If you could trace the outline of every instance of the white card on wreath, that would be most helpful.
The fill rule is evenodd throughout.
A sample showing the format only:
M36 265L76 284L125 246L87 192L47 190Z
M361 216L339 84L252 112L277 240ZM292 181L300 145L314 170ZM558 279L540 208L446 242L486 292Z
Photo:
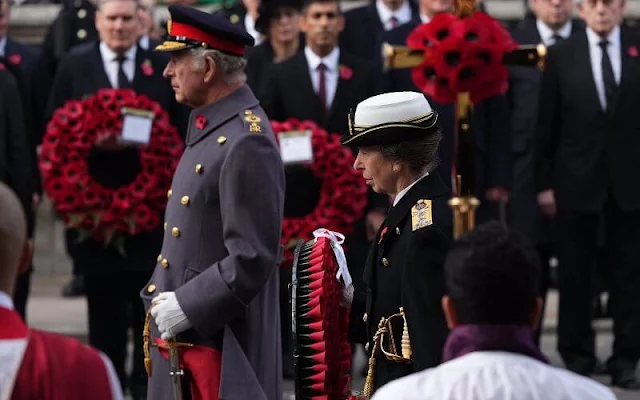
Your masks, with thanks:
M293 164L298 164L313 163L313 151L311 137L311 130L305 131L297 131L283 132L279 133L279 142L281 154L284 165Z
M153 123L153 113L149 111L129 108L123 108L122 113L124 118L121 135L123 142L129 144L136 144L147 145L149 144Z

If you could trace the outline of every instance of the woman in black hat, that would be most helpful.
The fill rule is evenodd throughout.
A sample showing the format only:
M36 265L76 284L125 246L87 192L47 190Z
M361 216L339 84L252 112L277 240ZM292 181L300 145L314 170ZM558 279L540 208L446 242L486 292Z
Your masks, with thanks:
M247 82L256 94L258 98L262 98L261 94L266 90L269 71L271 65L285 60L293 56L304 48L304 41L298 27L298 18L300 14L301 5L299 0L263 0L260 5L258 18L255 27L257 31L263 34L267 38L259 45L250 49L247 58L247 66L245 71L247 75Z

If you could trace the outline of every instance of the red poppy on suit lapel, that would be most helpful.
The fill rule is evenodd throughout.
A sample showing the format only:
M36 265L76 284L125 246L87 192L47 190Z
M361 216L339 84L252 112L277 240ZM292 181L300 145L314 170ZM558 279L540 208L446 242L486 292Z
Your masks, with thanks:
M353 72L351 68L347 66L343 65L340 65L339 68L339 75L341 79L348 80L352 78L353 74Z
M196 128L200 130L204 129L206 126L208 121L207 120L204 116L201 115L197 115L196 117L195 124Z
M628 54L629 56L634 58L638 56L639 54L638 49L635 45L631 45L628 49Z
M21 55L16 53L9 56L8 57L9 62L10 62L15 65L19 65L20 64L22 60L22 56Z
M379 241L378 245L379 243L380 245L383 240L388 230L388 227L384 227L382 231L381 232Z
M154 70L151 62L149 59L145 59L141 66L142 72L147 76L152 76L154 72Z

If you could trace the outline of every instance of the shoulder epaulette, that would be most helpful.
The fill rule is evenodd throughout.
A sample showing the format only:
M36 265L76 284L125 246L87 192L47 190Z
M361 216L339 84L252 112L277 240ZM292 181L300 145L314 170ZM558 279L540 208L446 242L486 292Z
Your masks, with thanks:
M422 228L429 226L433 224L432 213L432 201L428 199L419 199L416 203L411 209L412 225L412 230L415 231Z
M260 124L262 120L259 116L255 115L250 109L243 111L240 115L244 121L247 126L247 130L252 133L262 133L262 128L261 124Z

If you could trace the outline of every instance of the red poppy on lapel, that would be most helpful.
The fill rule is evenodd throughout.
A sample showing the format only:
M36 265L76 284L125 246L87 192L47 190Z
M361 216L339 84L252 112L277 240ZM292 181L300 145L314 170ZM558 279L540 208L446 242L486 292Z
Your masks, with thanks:
M152 76L154 72L154 70L151 62L149 59L145 59L141 66L142 72L147 76Z
M639 54L638 48L634 45L631 45L628 49L628 54L630 57L634 57L634 58L638 56Z
M15 65L19 65L20 64L22 60L22 56L19 54L13 54L9 56L8 57L9 62L10 62Z
M381 232L379 241L378 245L379 243L380 245L383 240L388 230L388 227L384 227L382 231Z
M348 80L352 78L353 74L353 70L349 67L344 65L340 65L339 68L339 75L341 79Z
M197 115L196 117L195 124L196 128L200 130L204 129L206 126L208 121L207 120L204 116L201 115Z

